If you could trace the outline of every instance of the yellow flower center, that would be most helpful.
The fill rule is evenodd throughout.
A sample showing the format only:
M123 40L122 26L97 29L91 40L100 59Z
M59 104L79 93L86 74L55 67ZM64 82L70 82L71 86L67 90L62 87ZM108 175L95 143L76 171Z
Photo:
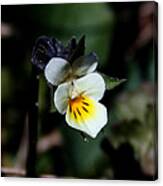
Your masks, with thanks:
M95 101L92 99L88 97L83 95L79 95L79 96L73 99L69 99L68 106L68 111L72 120L78 124L84 123L84 121L88 121L89 120L93 117L95 116Z

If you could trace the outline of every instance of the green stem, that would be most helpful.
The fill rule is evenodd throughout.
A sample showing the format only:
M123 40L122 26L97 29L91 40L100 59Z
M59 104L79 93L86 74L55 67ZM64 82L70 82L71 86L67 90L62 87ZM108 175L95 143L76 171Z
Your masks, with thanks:
M26 166L26 177L35 177L37 176L36 171L36 153L37 141L38 123L38 94L39 76L37 70L33 65L32 69L32 73L30 85L29 94L28 113L28 148Z

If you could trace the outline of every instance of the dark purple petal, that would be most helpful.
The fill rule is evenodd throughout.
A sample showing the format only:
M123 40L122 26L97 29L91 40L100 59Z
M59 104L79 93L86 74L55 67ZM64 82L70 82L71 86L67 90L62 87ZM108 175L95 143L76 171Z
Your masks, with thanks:
M70 54L68 58L68 61L71 63L78 58L84 55L85 49L85 35L83 35L74 49Z
M64 59L65 59L71 63L76 59L84 55L85 45L85 36L84 36L80 39L78 43L77 42L75 37L71 37L73 38L69 41L67 46L65 48L64 46L60 41L55 38L44 36L42 36L37 39L34 47L32 53L32 63L38 67L39 69L44 70L45 68L45 67L52 57L60 57Z
M46 65L49 61L51 58L56 57L61 57L65 59L67 59L68 54L65 53L65 48L62 44L61 42L54 38L51 38L46 36L42 36L37 39L34 47L32 53L32 63L38 67L39 69L44 70L44 69Z
M43 36L39 37L36 41L36 42L32 52L32 63L42 70L43 70L50 59L56 55L57 51L53 46L53 44L52 39L46 36Z

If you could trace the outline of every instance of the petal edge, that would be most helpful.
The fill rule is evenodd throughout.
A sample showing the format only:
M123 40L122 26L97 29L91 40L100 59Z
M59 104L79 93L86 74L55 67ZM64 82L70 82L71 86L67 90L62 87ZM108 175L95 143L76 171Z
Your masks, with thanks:
M53 85L57 85L64 81L65 79L68 75L71 69L71 67L69 63L65 59L57 57L53 57L55 58L52 58L46 66L45 69L44 73L47 80L47 81Z

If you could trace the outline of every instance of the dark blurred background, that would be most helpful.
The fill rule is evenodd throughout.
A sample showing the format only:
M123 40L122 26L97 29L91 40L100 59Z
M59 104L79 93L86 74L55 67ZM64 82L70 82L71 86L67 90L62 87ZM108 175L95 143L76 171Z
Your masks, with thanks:
M95 51L99 58L99 63L98 70L103 72L109 76L128 79L127 81L118 87L106 93L102 101L107 106L109 121L106 127L98 136L95 140L88 139L88 143L83 139L79 132L68 127L63 116L50 107L49 96L49 90L43 74L39 81L39 91L38 95L39 103L39 122L36 166L37 172L40 177L62 177L81 178L114 179L152 180L157 178L157 3L152 2L137 2L105 3L83 4L13 5L2 5L1 8L1 75L1 93L2 161L2 175L7 176L24 176L27 153L27 124L28 120L27 111L27 106L30 99L29 92L34 91L30 89L31 66L31 54L36 38L42 35L53 36L65 43L74 35L79 39L84 33L86 36L86 52Z

